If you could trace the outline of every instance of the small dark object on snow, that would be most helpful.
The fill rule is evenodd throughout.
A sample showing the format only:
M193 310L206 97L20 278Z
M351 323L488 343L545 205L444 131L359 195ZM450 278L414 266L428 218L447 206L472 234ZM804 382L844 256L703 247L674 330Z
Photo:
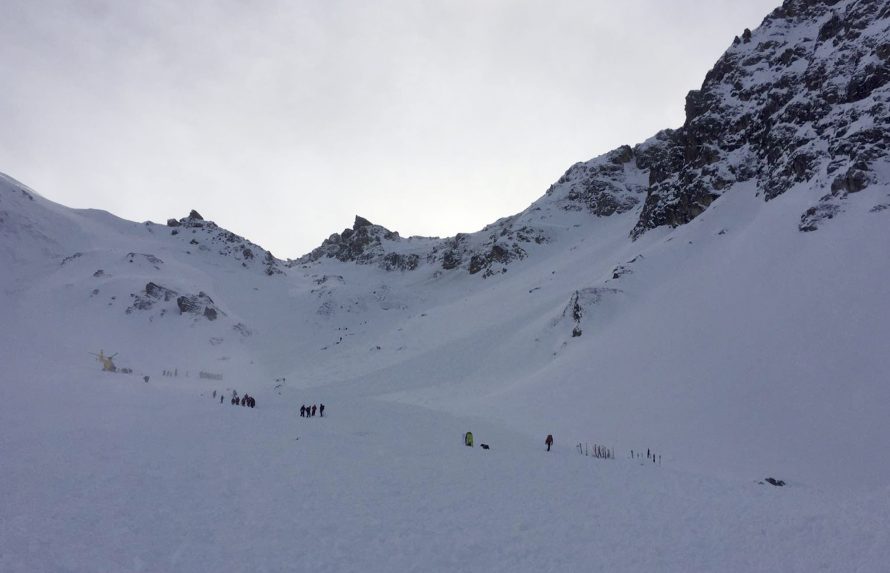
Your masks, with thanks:
M485 450L489 450L490 448L488 444L483 444L485 443L481 444L480 443L480 447Z
M777 480L771 477L769 477L765 479L766 482L772 485L780 487L785 485L785 482L782 480Z
M149 379L149 376L147 375L143 377L145 383L148 383Z

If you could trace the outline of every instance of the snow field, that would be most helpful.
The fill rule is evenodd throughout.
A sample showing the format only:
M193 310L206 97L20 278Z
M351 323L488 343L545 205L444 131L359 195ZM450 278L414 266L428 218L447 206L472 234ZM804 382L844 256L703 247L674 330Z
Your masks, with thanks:
M249 392L257 398L257 409L237 407L209 397L215 383L163 378L146 384L136 377L74 368L63 374L42 368L27 385L7 385L0 408L3 430L0 442L0 508L0 570L7 571L618 571L879 571L890 556L888 492L843 495L792 484L785 488L716 479L624 460L604 461L579 456L559 435L553 453L544 452L543 438L531 440L497 424L364 397L332 387L276 393L258 388ZM328 416L302 420L297 411L301 402L326 403ZM464 447L461 435L469 429L492 450Z

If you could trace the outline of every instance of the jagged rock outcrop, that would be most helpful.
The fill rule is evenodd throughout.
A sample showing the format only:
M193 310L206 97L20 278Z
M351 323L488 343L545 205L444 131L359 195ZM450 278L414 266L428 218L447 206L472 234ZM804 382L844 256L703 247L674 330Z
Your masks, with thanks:
M404 239L397 233L357 216L353 227L332 235L313 251L297 260L295 264L307 265L324 258L335 259L344 263L373 264L386 271L412 271L418 269L423 263L446 270L464 268L471 274L481 273L485 278L498 272L505 272L507 263L524 258L527 254L521 244L526 243L541 244L549 240L545 233L528 225L521 225L517 217L505 218L473 235L463 234L447 239L412 237Z
M225 314L214 304L212 299L204 292L180 295L177 291L152 282L148 282L141 293L131 293L132 303L126 310L126 314L131 314L135 311L149 311L158 306L164 307L161 303L167 303L174 301L180 314L190 314L200 317L202 316L212 321ZM161 315L165 314L169 308L161 308Z
M633 236L662 225L677 226L692 220L733 184L754 179L765 201L771 200L800 183L826 189L820 203L802 215L800 230L814 230L819 221L836 216L846 195L860 191L873 181L875 171L888 162L890 139L890 6L880 0L787 0L753 32L748 31L736 41L708 73L700 90L690 91L686 101L686 121L681 128L659 134L657 147L640 166L649 170L649 190Z
M399 241L399 233L390 231L384 227L374 224L362 217L356 215L353 227L345 229L340 233L335 233L323 242L321 246L296 261L300 263L312 262L322 258L334 258L342 262L355 262L361 264L368 264L376 262L387 254L383 245L383 241Z
M146 311L150 310L159 302L168 302L174 299L178 294L177 292L157 284L153 282L149 282L142 293L129 295L133 299L131 306L127 308L125 312L130 315L134 310Z
M205 292L200 292L196 295L187 295L179 296L176 300L177 306L181 314L191 314L205 317L209 320L215 320L221 312L215 306L212 299Z
M623 264L616 266L613 270L612 280L617 280L624 276L633 274L633 265L644 258L642 254L640 254Z
M463 268L470 274L481 273L482 278L487 278L497 273L505 273L509 262L525 259L528 253L524 245L543 244L549 242L550 238L545 232L530 225L524 224L522 216L511 216L486 227L477 234L459 234L452 238L441 240L431 249L426 258L430 264L437 265L444 270Z
M420 256L417 254L412 254L388 253L382 257L381 268L388 271L411 271L416 269L420 262Z
M205 220L196 210L191 210L189 216L178 220L170 218L167 222L167 226L172 228L171 234L186 240L190 248L195 248L200 251L213 251L222 256L236 260L245 268L257 268L267 275L271 276L284 274L284 263L276 258L271 252L264 249L246 239L219 226L212 221Z
M595 216L607 216L623 213L632 209L639 204L645 193L645 182L636 171L626 169L629 164L634 165L635 153L631 147L625 145L595 160L574 164L546 193L551 196L562 187L562 198L559 202L560 207L566 210L585 210Z
M582 336L584 331L583 326L584 317L592 313L595 306L599 304L607 297L613 298L621 294L621 290L611 288L599 287L590 287L577 290L571 296L569 301L563 310L560 318L554 321L553 325L556 326L563 322L570 322L572 326L571 336L574 338Z

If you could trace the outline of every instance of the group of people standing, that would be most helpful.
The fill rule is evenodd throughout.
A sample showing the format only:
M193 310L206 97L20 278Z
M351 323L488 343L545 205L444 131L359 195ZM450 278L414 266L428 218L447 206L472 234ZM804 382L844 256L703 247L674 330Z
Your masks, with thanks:
M245 393L244 395L239 397L236 390L233 390L230 405L239 405L243 407L247 407L254 408L256 404L255 398ZM219 393L220 404L224 404L224 396L222 392ZM212 396L215 398L218 392L214 389Z
M323 403L318 406L314 405L310 406L302 405L300 409L300 417L314 417L318 411L322 418L324 413L325 407Z

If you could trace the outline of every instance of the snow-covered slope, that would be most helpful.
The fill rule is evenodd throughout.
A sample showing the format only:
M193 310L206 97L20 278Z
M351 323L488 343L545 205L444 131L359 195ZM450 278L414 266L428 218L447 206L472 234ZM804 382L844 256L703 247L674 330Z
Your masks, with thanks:
M45 523L53 501L35 502L38 490L61 486L32 478L75 464L75 488L95 477L125 497L145 479L174 500L178 474L197 459L194 479L183 480L196 501L173 534L222 518L225 544L240 532L232 520L269 532L261 517L299 510L299 503L279 505L275 496L299 495L288 484L291 464L332 465L300 474L299 493L309 497L309 516L325 524L319 564L338 571L362 561L337 543L337 528L382 570L460 569L461 522L477 520L503 550L468 570L533 570L558 562L561 570L587 570L594 555L604 556L606 570L714 570L727 558L730 570L879 569L887 550L886 488L890 486L890 459L883 454L890 431L890 256L890 111L890 8L878 1L787 1L756 30L742 34L688 99L685 126L573 166L530 207L478 231L449 238L404 237L362 218L301 258L283 260L194 212L164 224L128 222L100 210L69 210L6 176L0 177L0 381L4 396L0 458L20 460L0 467L12 520L1 523L0 569L34 569L21 544ZM166 561L137 550L138 561L114 562L107 552L131 533L108 534L93 520L88 529L103 539L93 561L102 569L239 569L181 556ZM663 464L653 476L629 461L596 462L599 493L590 494L589 459L566 460L578 442L607 444L620 455L655 449ZM210 510L216 496L196 491L209 473L210 490L238 496L248 475L225 457L230 440L262 471L256 513L240 500L230 509ZM300 403L318 400L343 413L290 451L303 429L292 416ZM213 390L254 394L265 419L253 427L227 405L207 411ZM701 551L693 531L710 531L727 515L743 515L738 529L716 530L746 539L724 553ZM557 537L543 536L530 522L582 524L591 510L620 525L614 536L586 545L594 530L559 524ZM511 514L511 503L545 483L561 489L552 506ZM84 498L116 529L129 504L92 492ZM466 458L459 434L472 426L494 445L491 458ZM428 554L410 545L429 511L444 545ZM273 526L268 548L281 556L284 537L307 534L302 525ZM664 556L629 556L620 540L641 536ZM775 503L785 520L778 542L759 537ZM757 482L770 474L791 484L789 498L765 494ZM132 374L99 373L94 357L101 349ZM557 437L556 463L533 454L548 432ZM374 510L358 511L349 500L362 499L363 483L375 483ZM504 487L484 487L482 497L461 488L488 476ZM396 540L359 533L364 522L390 529ZM105 446L134 466L132 473L117 469L100 448ZM91 566L50 556L46 567L91 570ZM348 452L356 464L329 461L333 450ZM272 557L253 568L274 570L286 562ZM619 517L629 505L648 525ZM674 538L657 538L679 520L684 524ZM445 512L449 498L472 509ZM414 491L431 482L428 504ZM74 502L63 514L91 513ZM147 547L172 540L153 533ZM213 542L192 540L209 556ZM319 495L336 509L328 519ZM157 418L160 436L145 435ZM113 435L134 433L132 444Z

